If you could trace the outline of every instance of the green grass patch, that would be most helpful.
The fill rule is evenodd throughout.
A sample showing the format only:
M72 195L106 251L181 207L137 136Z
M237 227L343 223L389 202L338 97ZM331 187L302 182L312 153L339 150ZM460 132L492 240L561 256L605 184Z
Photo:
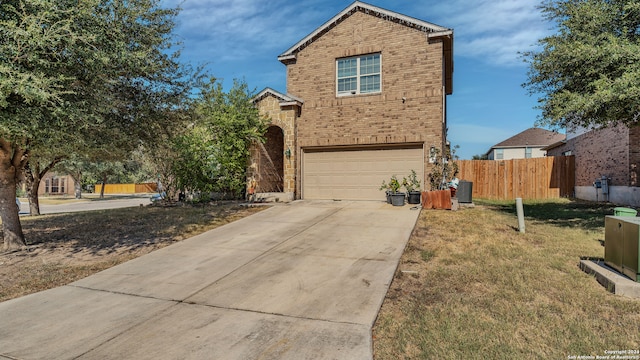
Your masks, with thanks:
M423 250L420 252L421 258L424 262L428 262L430 260L434 257L435 253L433 250Z

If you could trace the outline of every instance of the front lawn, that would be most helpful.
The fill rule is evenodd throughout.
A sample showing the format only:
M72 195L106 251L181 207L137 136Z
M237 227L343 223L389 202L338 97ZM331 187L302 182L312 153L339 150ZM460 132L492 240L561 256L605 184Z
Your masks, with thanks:
M613 213L611 205L561 200L542 202L525 202L526 234L519 234L514 203L474 200L476 207L457 211L423 210L408 245L374 327L374 355L376 359L518 359L528 358L565 359L571 356L605 355L607 351L621 350L635 356L640 348L640 300L626 298L609 293L591 277L578 268L580 257L603 257L604 215Z
M64 285L171 244L247 216L264 209L264 207L244 207L230 203L223 205L190 205L170 207L152 206L44 215L35 217L28 216L21 219L28 246L24 249L0 254L0 302L32 293Z

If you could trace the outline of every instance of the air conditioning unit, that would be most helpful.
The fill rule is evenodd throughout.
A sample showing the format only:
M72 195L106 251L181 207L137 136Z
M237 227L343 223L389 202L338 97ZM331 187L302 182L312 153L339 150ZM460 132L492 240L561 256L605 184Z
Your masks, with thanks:
M615 269L635 281L640 282L640 218L636 217L614 216L605 216L605 264Z

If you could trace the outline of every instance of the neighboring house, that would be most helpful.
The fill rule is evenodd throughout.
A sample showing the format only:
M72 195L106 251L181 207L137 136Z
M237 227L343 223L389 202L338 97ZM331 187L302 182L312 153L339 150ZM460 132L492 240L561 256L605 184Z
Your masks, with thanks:
M59 175L48 171L44 178L42 178L39 184L38 191L38 196L47 195L74 195L74 190L75 182L70 175ZM23 193L27 191L24 181L21 185Z
M49 172L41 179L38 190L38 195L74 195L75 189L75 183L73 179L70 175L61 175Z
M430 167L430 154L436 149L442 153L446 145L446 95L452 94L453 52L453 30L361 2L356 1L277 57L287 68L287 93L282 93L267 87L254 98L255 104L270 121L265 144L256 144L251 150L252 155L248 173L248 190L260 193L277 193L280 200L302 199L385 199L379 185L394 174L401 178L416 170L423 184Z
M509 138L491 147L487 154L487 159L492 160L505 160L544 157L546 153L545 147L552 144L556 143L565 139L565 135L552 131L547 130L540 128L530 128Z
M594 201L610 201L617 204L640 206L640 183L639 179L640 165L640 127L629 128L623 125L619 125L596 129L579 129L575 131L567 130L567 140L550 145L546 149L549 156L570 155L575 156L575 198ZM603 176L607 181L607 186L603 194L602 181ZM600 188L595 186L596 181L600 182Z

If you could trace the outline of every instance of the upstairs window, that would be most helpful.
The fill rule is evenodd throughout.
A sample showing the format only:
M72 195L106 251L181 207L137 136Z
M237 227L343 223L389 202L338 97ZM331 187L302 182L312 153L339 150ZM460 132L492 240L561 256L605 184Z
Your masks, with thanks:
M337 60L337 92L338 96L363 94L372 93L377 93L381 91L381 62L380 54L371 54L369 55L340 59Z

